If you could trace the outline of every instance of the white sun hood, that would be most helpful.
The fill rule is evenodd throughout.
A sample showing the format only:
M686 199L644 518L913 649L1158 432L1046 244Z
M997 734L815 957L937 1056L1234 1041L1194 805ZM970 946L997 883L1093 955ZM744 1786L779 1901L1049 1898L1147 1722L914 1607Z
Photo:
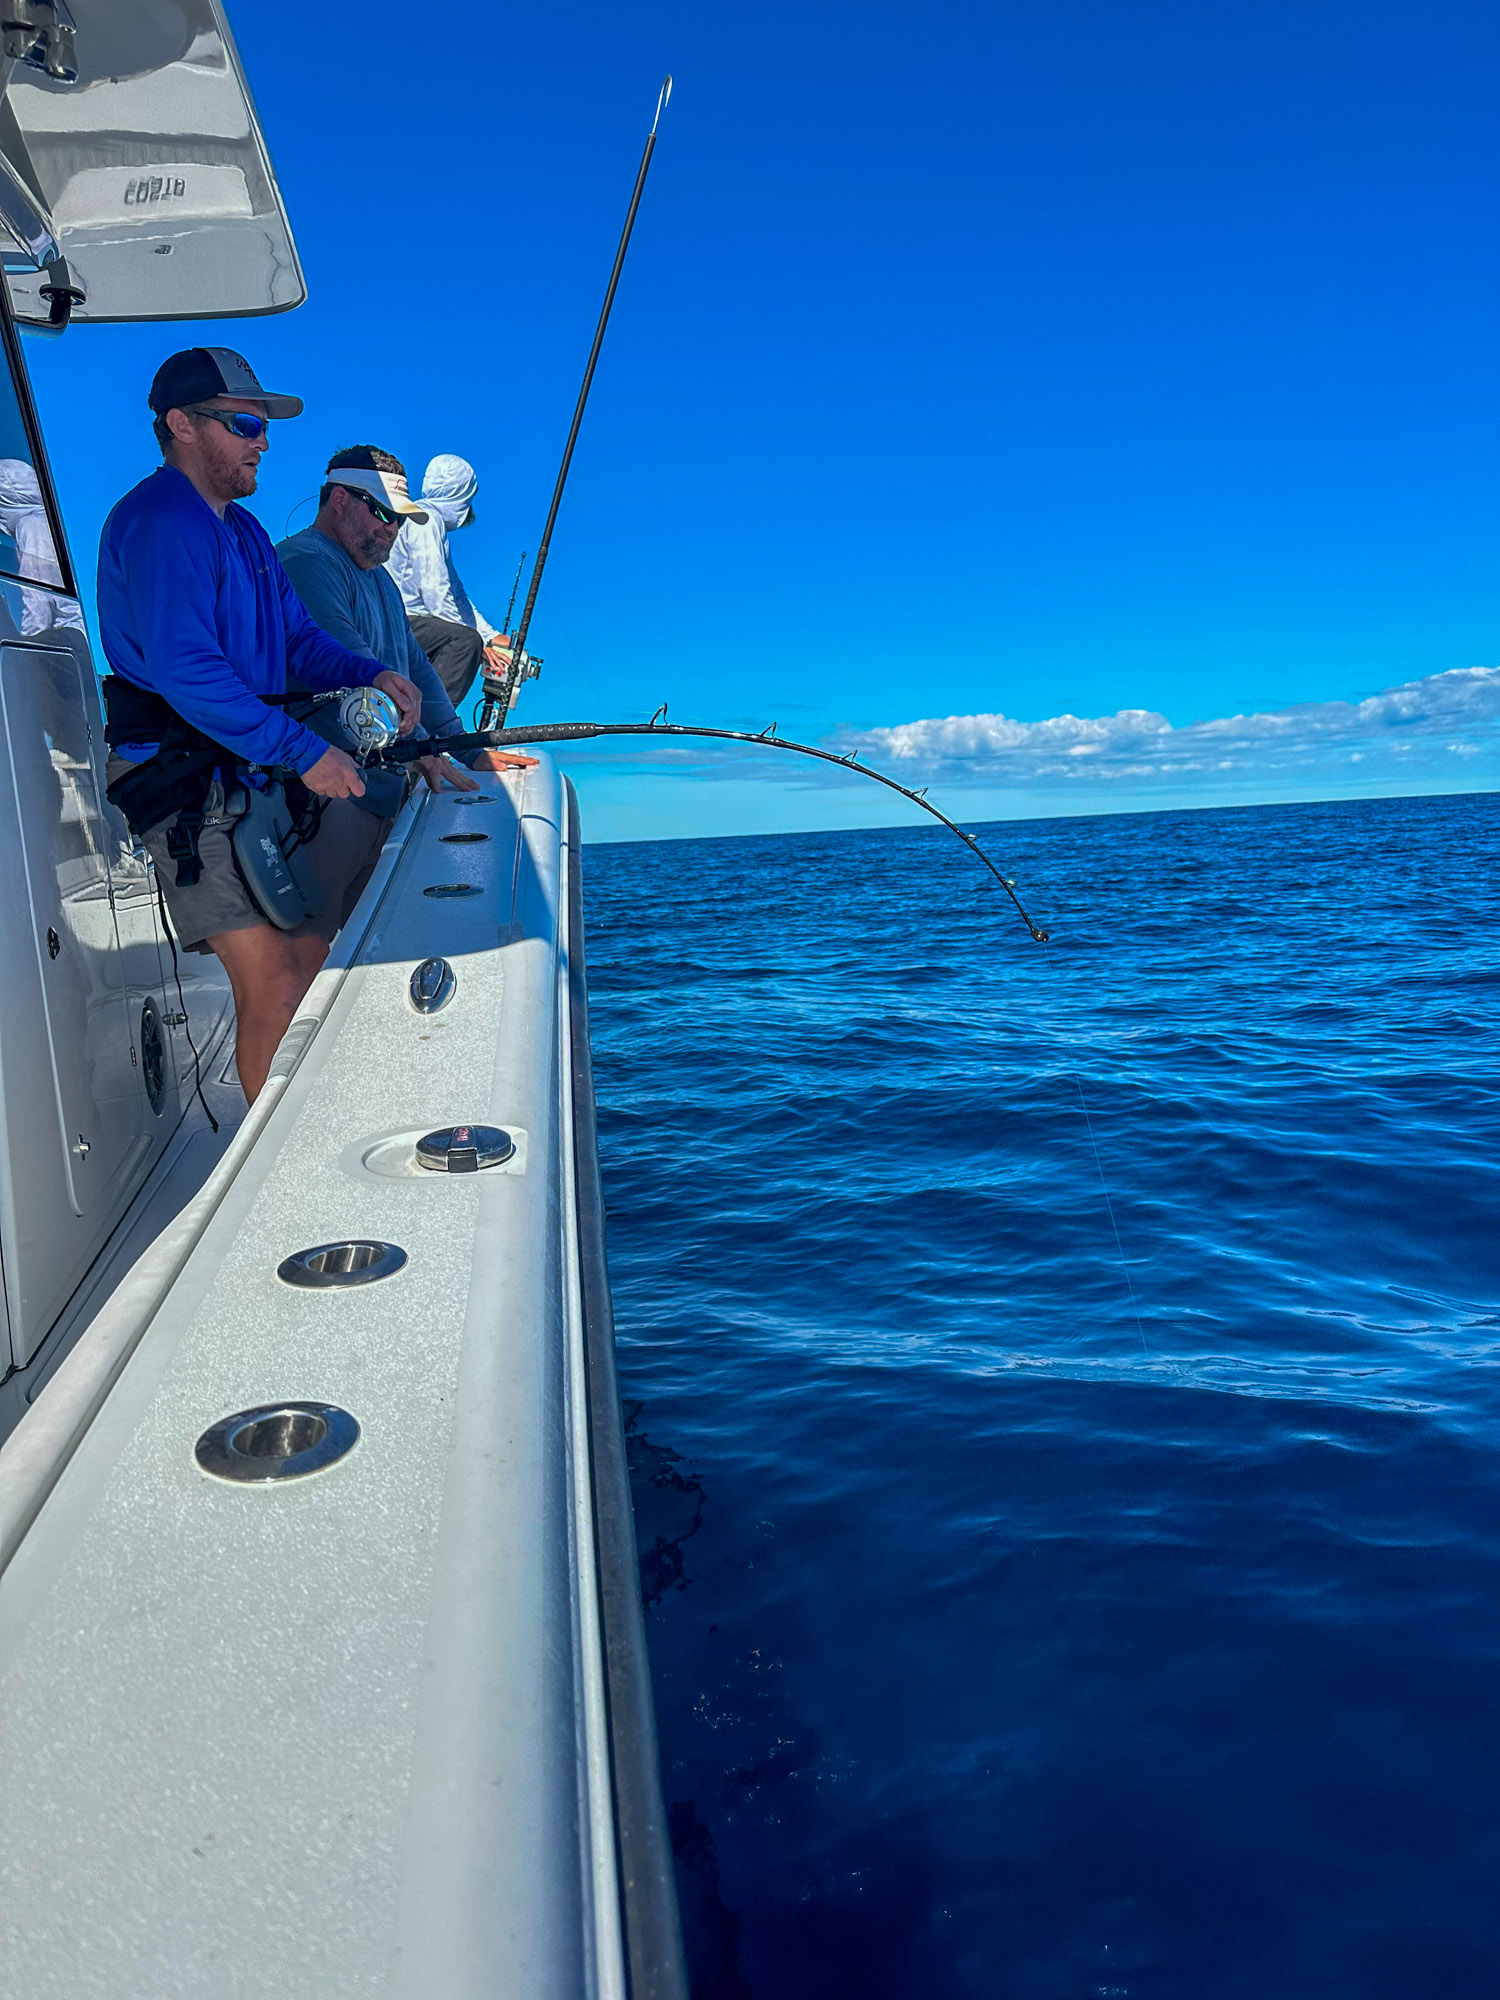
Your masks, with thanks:
M112 321L259 315L286 310L304 300L305 284L270 161L224 14L217 0L56 0L24 0L4 11L39 25L27 55L6 62L0 109L0 250L17 316L24 321L55 320L46 266L64 258L68 270L49 274L51 285L72 288L75 320ZM25 47L29 30L7 36L9 48ZM56 74L76 66L76 82Z

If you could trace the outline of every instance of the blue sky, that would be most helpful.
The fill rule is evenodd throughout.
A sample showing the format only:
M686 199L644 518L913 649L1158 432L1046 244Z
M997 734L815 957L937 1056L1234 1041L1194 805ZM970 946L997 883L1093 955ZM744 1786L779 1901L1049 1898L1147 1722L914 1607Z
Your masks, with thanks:
M383 0L331 2L291 43L280 13L239 3L230 10L309 277L310 303L281 319L178 328L85 328L28 348L78 563L88 571L109 504L154 462L143 398L155 362L172 347L215 336L243 348L267 382L305 395L309 414L277 432L256 506L276 534L338 444L379 441L419 469L434 450L461 450L481 471L480 518L456 546L472 594L498 620L522 546L534 549L618 229L662 73L677 79L532 631L547 668L515 718L641 718L666 699L674 717L856 744L973 816L1500 785L1500 677L1450 678L1498 662L1496 118L1500 33L1491 7L1270 0L1253 11L1172 4L729 4L472 8L446 25ZM644 760L595 751L569 757L594 839L883 822L906 810L871 786L764 752Z

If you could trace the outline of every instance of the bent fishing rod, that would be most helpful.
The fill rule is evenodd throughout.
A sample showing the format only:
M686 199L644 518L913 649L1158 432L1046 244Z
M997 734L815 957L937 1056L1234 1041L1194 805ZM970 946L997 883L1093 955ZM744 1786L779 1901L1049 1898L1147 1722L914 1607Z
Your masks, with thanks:
M660 117L670 98L673 80L669 74L661 87L653 123L648 134L593 341L517 630L510 637L510 662L499 682L486 677L479 721L482 730L505 722L521 675L525 645L563 493L654 150Z
M674 80L669 74L663 83L638 170L518 626L510 638L511 659L501 679L486 677L478 731L445 737L439 746L402 740L365 752L368 761L400 765L437 747L450 752L620 736L684 737L738 742L793 752L847 768L887 787L928 813L961 841L1002 886L1035 942L1046 943L1050 934L1035 924L1015 893L1015 889L975 839L931 803L924 788L915 790L859 761L855 752L843 756L778 736L775 726L757 733L667 723L665 703L645 724L558 723L511 729L504 726L523 669L525 645L575 447L655 147L660 118L669 101Z
M449 755L489 748L517 748L524 745L588 740L608 736L706 739L737 742L798 753L844 768L882 784L934 817L964 844L1001 885L1036 943L1047 943L1051 934L1037 925L1017 896L1012 879L1006 877L973 836L954 822L928 799L925 788L915 790L862 762L854 752L843 755L779 736L774 723L762 733L668 723L665 703L647 723L564 722L509 728L486 729L432 740L398 739L372 751L368 761L400 765L436 750Z

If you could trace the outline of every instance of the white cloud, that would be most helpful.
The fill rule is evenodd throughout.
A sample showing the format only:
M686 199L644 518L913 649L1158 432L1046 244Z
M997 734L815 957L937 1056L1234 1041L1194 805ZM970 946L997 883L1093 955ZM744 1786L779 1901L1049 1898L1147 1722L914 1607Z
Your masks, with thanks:
M1463 765L1472 782L1475 758L1495 744L1500 718L1500 667L1472 667L1427 676L1356 702L1307 703L1267 713L1231 716L1174 727L1162 713L1134 709L1095 719L1063 715L1025 724L997 713L929 719L844 735L839 746L905 780L941 775L979 783L1092 785L1106 780L1143 786L1195 787L1257 779L1305 782L1357 764L1362 782L1376 779L1382 766L1410 777L1414 767Z

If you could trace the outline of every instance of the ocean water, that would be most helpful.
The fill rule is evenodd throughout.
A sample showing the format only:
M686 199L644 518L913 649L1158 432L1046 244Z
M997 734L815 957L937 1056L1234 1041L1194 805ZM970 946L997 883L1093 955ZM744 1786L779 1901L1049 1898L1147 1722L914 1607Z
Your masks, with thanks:
M962 847L937 828L586 848L584 867L603 1171L663 1759L696 2000L1425 2000L1500 1995L1500 1454L1497 1450L1500 1155L1500 796L1039 821L980 830L1054 938L1039 949Z

